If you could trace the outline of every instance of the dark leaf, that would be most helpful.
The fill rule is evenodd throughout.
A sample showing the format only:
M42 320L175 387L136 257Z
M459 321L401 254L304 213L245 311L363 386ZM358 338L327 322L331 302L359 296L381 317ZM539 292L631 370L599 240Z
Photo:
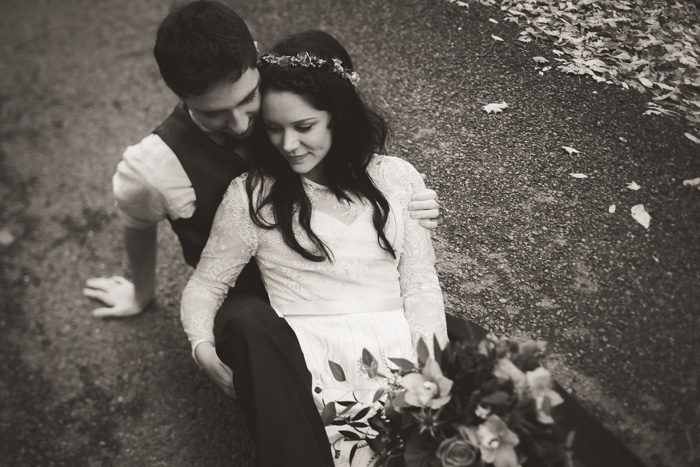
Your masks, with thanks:
M352 431L344 430L340 430L337 432L346 438L344 439L355 440L360 440L363 438L357 433Z
M403 358L389 358L389 360L397 365L401 370L408 371L416 370L417 369L415 365L415 364L408 360Z
M357 402L353 401L335 401L335 403L345 407L351 407L357 404Z
M379 400L384 394L385 390L383 388L379 388L375 393L373 397L373 402L375 402Z
M333 376L337 381L342 382L346 381L346 379L342 367L338 364L334 362L329 360L328 362Z
M374 361L376 364L376 360L370 352L365 348L363 348L362 353L362 361L367 367L371 367Z
M370 409L370 407L366 407L362 409L353 417L352 421L353 420L359 420L366 416Z
M365 422L350 422L349 425L354 428L359 428L364 429L369 427L369 425Z
M328 426L332 423L336 416L335 402L331 402L325 406L321 414L324 426Z
M358 447L358 446L357 442L352 448L349 457L349 461L351 465L353 460Z
M435 334L433 337L433 342L434 354L435 360L439 363L441 362L441 358L442 350L439 343L437 338Z
M421 337L417 345L417 351L419 364L422 368L427 361L429 357L429 351L427 346Z

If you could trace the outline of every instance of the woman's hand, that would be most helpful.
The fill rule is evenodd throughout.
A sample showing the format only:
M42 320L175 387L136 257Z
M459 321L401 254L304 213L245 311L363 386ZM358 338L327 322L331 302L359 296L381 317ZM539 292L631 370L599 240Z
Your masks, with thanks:
M195 359L208 376L230 397L235 398L236 395L232 379L232 370L220 360L216 352L214 345L210 342L203 342L195 347Z

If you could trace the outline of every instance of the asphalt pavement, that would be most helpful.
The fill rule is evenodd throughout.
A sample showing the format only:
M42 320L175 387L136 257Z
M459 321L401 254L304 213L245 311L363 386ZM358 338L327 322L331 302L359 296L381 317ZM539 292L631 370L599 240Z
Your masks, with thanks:
M407 159L426 175L428 185L438 191L443 212L434 239L448 312L474 320L507 337L549 339L553 347L546 363L565 387L650 466L697 466L700 453L700 191L682 183L700 176L700 146L683 137L684 124L667 118L644 116L645 95L553 71L540 75L532 56L552 57L552 44L517 42L518 26L502 21L500 10L473 5L466 10L444 0L263 0L226 2L243 16L258 41L269 46L288 33L309 28L327 29L348 47L361 77L360 89L388 117L393 129L389 153ZM190 273L167 226L160 230L158 301L140 316L123 320L97 320L89 314L94 305L80 295L85 278L126 273L119 221L111 194L111 177L124 149L150 132L169 112L176 100L161 82L151 52L155 31L171 1L5 0L0 11L0 466L251 466L254 452L239 410L194 366L178 315L179 296ZM631 208L642 203L652 219L647 229L631 217ZM509 106L500 113L485 113L483 105L506 102ZM561 146L574 147L579 153L568 154Z

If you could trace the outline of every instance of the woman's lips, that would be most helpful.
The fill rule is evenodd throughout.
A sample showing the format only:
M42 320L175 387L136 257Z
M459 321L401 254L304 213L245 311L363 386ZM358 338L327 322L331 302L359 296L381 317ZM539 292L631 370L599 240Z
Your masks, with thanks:
M297 155L293 155L287 154L287 158L294 162L298 162L308 154L309 153L304 153L306 154Z

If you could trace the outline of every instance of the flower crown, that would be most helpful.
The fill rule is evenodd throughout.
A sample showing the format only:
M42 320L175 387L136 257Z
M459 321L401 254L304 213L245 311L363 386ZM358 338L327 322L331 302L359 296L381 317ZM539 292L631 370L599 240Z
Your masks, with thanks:
M360 79L359 75L355 72L349 69L344 68L341 60L337 58L333 58L330 62L307 52L303 52L292 56L285 55L283 56L272 53L263 55L259 61L283 67L285 66L311 68L319 68L326 67L329 71L338 75L349 81L355 88Z

